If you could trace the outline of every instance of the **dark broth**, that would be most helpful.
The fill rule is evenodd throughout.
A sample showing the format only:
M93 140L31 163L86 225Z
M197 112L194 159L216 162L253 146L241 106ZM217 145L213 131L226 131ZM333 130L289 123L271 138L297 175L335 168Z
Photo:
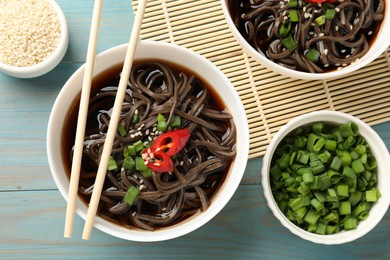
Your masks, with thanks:
M72 148L74 144L79 104L80 100L80 93L73 102L67 114L62 132L61 148L65 170L69 178L71 167ZM122 64L118 64L97 75L93 80L91 91L91 98L95 96L103 89L109 86L115 86L119 85L120 73L122 69ZM227 160L225 168L221 171L209 174L203 184L201 184L202 189L206 190L210 201L225 179L232 160ZM196 78L194 86L194 91L199 91L198 88L206 88L209 94L207 101L207 105L211 108L220 111L226 111L226 107L221 98L211 86L199 75L195 75ZM98 215L108 220L118 224L123 225L129 228L134 228L128 219L129 213L119 215L119 216L110 213L105 206L106 202L101 200L99 206ZM191 76L195 74L184 67L164 61L154 60L135 60L133 66L140 64L151 62L160 62L170 67L175 74L184 73ZM98 114L94 112L89 112L86 129L86 136L95 134L99 127L97 118ZM97 172L98 165L92 163L89 159L84 156L82 163L81 175L91 173ZM167 224L153 226L156 229L172 225L177 223L201 211L199 209L187 212L178 218ZM142 206L145 213L154 212L157 206L152 202L145 202ZM108 110L113 107L114 97L107 97L104 105L98 110ZM87 187L93 184L95 178L81 178L79 188ZM86 195L79 191L80 196L87 205L91 196ZM103 190L109 188L111 184L107 184L107 179ZM193 191L190 187L189 191Z

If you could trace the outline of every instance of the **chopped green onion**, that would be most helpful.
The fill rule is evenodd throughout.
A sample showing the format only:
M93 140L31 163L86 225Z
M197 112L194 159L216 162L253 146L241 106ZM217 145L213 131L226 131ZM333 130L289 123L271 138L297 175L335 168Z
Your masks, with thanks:
M120 123L119 122L117 129L120 134L123 138L124 135L125 137L127 133L125 129L124 130L124 126Z
M330 169L334 170L335 171L339 171L342 164L342 161L340 157L336 156L335 156L332 161L330 165Z
M145 148L143 142L140 140L139 140L133 144L134 148L135 148L135 152L137 153L141 151Z
M181 127L181 117L176 115L174 115L172 119L171 126L173 129L177 129Z
M322 15L318 17L313 21L319 26L323 26L321 25L325 24L326 18L325 20L325 15Z
M340 184L338 185L337 186L337 192L338 196L343 197L349 197L349 189L348 185L344 184Z
M313 62L317 62L320 56L320 52L314 48L309 49L305 54L305 57L309 59L309 60Z
M339 126L340 131L341 135L343 138L347 138L349 136L357 136L358 134L358 127L355 123L351 122L347 123L346 123Z
M335 184L339 182L342 177L340 173L336 171L330 170L327 171L328 178L329 176L330 183Z
M291 210L295 211L301 208L302 207L311 205L310 204L310 198L307 196L303 196L305 197L298 197L290 200L289 204L288 204L291 209Z
M152 177L153 171L152 170L148 168L146 171L142 171L142 175L146 178L148 178Z
M283 38L281 40L282 44L290 51L291 51L295 50L298 46L298 45L291 35L287 36L289 37Z
M117 163L113 157L114 156L110 156L108 163L107 169L109 170L107 171L117 170L118 168Z
M362 161L359 159L352 161L352 166L351 164L353 171L354 169L354 172L358 174L364 172L365 169L364 168Z
M127 157L125 157L123 161L122 166L125 170L130 170L134 168L135 166L135 162L133 158L129 156Z
M161 132L165 132L168 126L167 122L163 121L158 121L157 124L157 130Z
M326 149L325 151L317 156L318 159L323 163L327 163L332 157L332 156Z
M291 29L291 23L288 21L282 23L279 29L279 32L280 36L282 39L287 37Z
M332 151L336 150L337 146L337 142L333 140L326 140L325 143L325 149L329 151Z
M292 22L299 22L299 16L297 10L291 9L293 10L289 10L289 17Z
M340 206L339 211L340 215L350 215L351 213L351 203L348 201L342 201L344 202L340 202Z
M157 116L157 122L166 122L166 118L164 116L164 114L163 116L160 112Z
M140 118L139 114L137 113L138 114L134 114L132 119L132 123L135 124L139 122Z
M345 230L349 230L356 229L358 222L356 218L352 216L348 216L348 217L344 219L344 228Z
M288 2L288 6L291 7L297 7L298 5L298 0L289 0Z
M141 172L146 171L147 171L148 167L145 165L144 160L140 157L136 157L135 160L135 169Z
M366 193L366 201L369 202L374 202L378 201L378 200L381 195L381 194L378 189L374 188L370 189L372 190L367 190Z
M133 186L130 186L127 191L125 195L124 200L127 204L132 205L138 196L138 195L140 192L140 190Z
M321 216L320 213L316 212L312 210L309 210L305 216L304 219L305 222L311 225L317 224L316 223Z
M326 19L330 20L334 18L336 12L335 9L327 9L325 15L325 19Z
M124 154L125 158L127 156L132 156L136 155L136 149L134 145L130 145L127 147L128 148L123 151L127 153L128 154Z

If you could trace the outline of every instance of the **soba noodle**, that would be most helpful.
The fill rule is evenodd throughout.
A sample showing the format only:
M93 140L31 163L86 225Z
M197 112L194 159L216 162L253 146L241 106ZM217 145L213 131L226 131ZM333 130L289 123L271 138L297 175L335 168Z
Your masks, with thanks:
M372 41L377 33L384 16L385 0L330 0L320 3L313 3L309 1L299 0L229 0L230 13L235 24L240 32L255 49L271 60L283 66L296 70L314 73L330 71L346 66L356 61L366 54ZM293 43L290 38L287 44L282 40L291 36ZM307 55L312 48L314 55Z
M124 157L123 153L127 146L140 140L147 146L161 133L156 128L156 119L159 113L166 117L168 125L172 121L174 116L181 116L181 128L187 128L191 133L190 139L184 148L176 156L174 161L175 165L172 172L157 173L153 172L151 177L146 177L139 171L122 169L107 171L107 175L99 206L98 214L105 219L127 226L147 230L151 230L173 224L198 212L207 210L210 200L224 178L231 161L235 156L235 127L231 116L211 90L200 79L186 71L182 72L180 67L158 61L141 61L134 63L128 86L120 121L127 134L123 136L118 133L114 143L112 157L121 165ZM84 144L83 163L80 180L80 193L88 200L93 190L93 186L106 132L108 128L113 101L116 93L116 87L110 86L104 86L90 101L87 130ZM141 191L133 205L129 205L124 201L124 197L130 186L135 186ZM139 122L133 122L134 116L139 116Z

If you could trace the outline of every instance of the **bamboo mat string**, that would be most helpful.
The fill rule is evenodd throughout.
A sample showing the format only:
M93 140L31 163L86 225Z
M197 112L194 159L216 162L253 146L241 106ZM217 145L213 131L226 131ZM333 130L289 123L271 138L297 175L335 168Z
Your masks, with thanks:
M367 66L345 77L324 81L309 81L293 79L274 73L266 68L244 52L233 36L225 20L221 5L220 0L149 0L147 5L143 24L141 30L141 38L156 41L170 42L193 50L211 61L229 78L240 97L247 115L250 134L250 149L249 158L255 158L263 155L273 135L286 123L293 118L305 113L321 110L337 110L356 116L370 125L376 124L390 120L390 48L378 58ZM133 1L133 8L137 9L138 1Z

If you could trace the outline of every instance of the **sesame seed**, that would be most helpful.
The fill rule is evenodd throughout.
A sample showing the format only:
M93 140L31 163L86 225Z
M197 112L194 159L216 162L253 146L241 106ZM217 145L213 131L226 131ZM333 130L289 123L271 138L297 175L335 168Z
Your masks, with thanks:
M344 63L341 65L344 67L348 66L348 64Z
M371 35L372 35L372 33L374 32L370 31L366 34Z
M139 189L142 190L146 188L147 187L143 184L141 185L140 185Z
M335 28L336 32L337 31L339 30L339 26L336 25Z
M167 209L166 207L163 207L161 210L165 212Z
M330 51L328 49L324 49L324 55L328 55L328 51Z
M343 49L342 48L341 53L345 53L346 51L347 50Z
M144 164L146 165L151 161L148 160L144 160Z
M340 12L340 8L336 7L335 10L336 12Z
M321 33L317 35L320 37L324 36L324 33Z
M155 162L154 165L157 166L161 166L160 163Z
M143 184L144 182L143 178L142 180L141 178L140 183Z
M61 24L58 16L53 6L47 1L26 0L22 1L0 1L0 22L1 20L0 32L2 44L0 46L0 62L13 66L22 67L31 66L40 63L48 58L55 50L59 42L61 35ZM23 25L21 26L13 26L15 25Z
M149 135L149 131L150 132L148 128L145 132L145 135Z
M179 165L182 166L183 166L184 162L182 161L181 160Z
M146 153L142 153L141 156L143 160L147 160L146 159L148 155Z
M154 141L153 140L151 136L148 136L148 140L150 141Z
M325 68L329 67L329 64L325 64L323 65Z
M133 134L130 135L131 138L135 138L135 135Z
M351 23L349 27L350 27L350 31L351 30L353 29L353 25Z
M138 214L135 212L133 212L132 215L134 217Z
M345 56L345 58L349 58L351 55L350 56L349 54Z

